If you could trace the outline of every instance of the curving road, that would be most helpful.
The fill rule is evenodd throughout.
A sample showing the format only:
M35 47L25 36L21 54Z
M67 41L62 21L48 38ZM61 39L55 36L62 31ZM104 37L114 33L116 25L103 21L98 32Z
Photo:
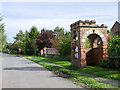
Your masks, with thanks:
M31 61L25 59L21 57L17 57L13 55L11 55L3 54L2 59L2 88L83 88L81 87L76 85L72 82L69 80L62 78L58 77L51 72L46 69L43 67Z

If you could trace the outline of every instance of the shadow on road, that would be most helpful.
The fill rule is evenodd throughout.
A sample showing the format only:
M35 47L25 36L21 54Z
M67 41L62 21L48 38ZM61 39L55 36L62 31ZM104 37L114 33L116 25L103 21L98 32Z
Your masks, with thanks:
M3 70L16 70L29 71L48 71L48 70L42 67L10 67L6 68L3 68Z

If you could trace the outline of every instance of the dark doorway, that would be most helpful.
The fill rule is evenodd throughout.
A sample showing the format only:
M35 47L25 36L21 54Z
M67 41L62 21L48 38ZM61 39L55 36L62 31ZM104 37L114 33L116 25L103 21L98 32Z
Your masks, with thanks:
M87 42L86 53L86 59L87 65L98 65L99 64L101 59L102 59L103 54L103 50L102 45L102 43L103 45L102 40L99 35L95 34L91 34L87 37L89 41L89 44L88 45L88 40ZM87 46L89 45L90 45L91 46Z

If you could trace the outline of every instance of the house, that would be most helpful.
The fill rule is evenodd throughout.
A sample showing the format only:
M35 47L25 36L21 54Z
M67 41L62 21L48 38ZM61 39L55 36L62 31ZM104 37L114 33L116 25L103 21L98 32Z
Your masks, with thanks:
M120 21L116 21L112 28L111 29L112 35L115 35L120 36Z

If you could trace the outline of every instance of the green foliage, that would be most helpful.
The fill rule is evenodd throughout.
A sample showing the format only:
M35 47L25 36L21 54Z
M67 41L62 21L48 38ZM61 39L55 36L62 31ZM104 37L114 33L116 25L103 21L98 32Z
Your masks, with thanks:
M111 59L106 59L102 60L102 61L100 66L106 68L114 69L118 69L118 65L119 67L120 65L119 61L118 63L115 61Z
M90 48L90 43L88 38L86 38L86 48Z
M11 46L10 48L11 52L11 53L16 54L17 53L19 48L21 48L21 45L24 43L21 41L15 41Z
M35 38L39 35L39 31L38 31L36 26L32 26L29 33L29 37L32 41L32 39L37 39Z
M56 37L58 37L62 35L64 35L64 28L60 28L58 25L57 27L55 27L54 31L56 35Z
M22 53L24 54L33 55L34 54L35 55L37 50L36 41L37 36L39 35L39 31L37 30L36 26L32 26L29 32L27 30L24 34L22 30L20 30L18 34L16 34L15 38L14 36L15 41L11 47L12 53L14 53L18 52L19 47L21 50L22 48Z
M57 39L58 46L59 48L58 49L61 56L70 56L71 52L71 36L70 32L67 32L64 36Z
M6 44L6 37L4 28L5 26L3 22L2 24L2 19L3 19L0 15L0 53L5 46Z
M111 36L109 39L108 47L108 51L109 57L112 59L106 59L102 60L101 64L101 68L102 67L113 69L118 69L119 64L120 65L119 61L118 61L113 58L120 58L120 36Z
M12 51L12 53L14 53L18 52L19 47L21 50L22 48L22 53L24 54L33 55L34 54L35 55L37 50L36 41L37 36L39 35L39 31L37 30L36 26L32 26L29 32L26 30L26 31L24 34L22 30L20 30L18 34L15 34L17 35L13 38L16 40L11 47Z
M110 39L108 46L108 48L109 56L118 57L120 56L120 36L111 36Z
M6 48L4 48L2 52L5 53L10 53L10 50Z
M22 30L21 29L17 35L16 33L16 37L13 38L17 41L19 40L20 41L24 41L22 40L26 37L23 36L25 36Z
M71 52L71 36L70 32L66 32L64 35L64 28L61 28L57 26L54 30L55 34L55 44L54 42L53 47L57 48L59 52L60 56L65 57L66 56L70 56Z
M32 26L31 30L30 28L30 32L26 31L25 36L24 44L25 50L25 54L30 55L36 55L37 49L36 43L36 39L39 34L39 32L35 26Z
M107 30L107 34L111 34L113 33L109 30Z
M119 73L117 70L113 70L105 68L93 66L88 66L79 68L74 66L71 66L72 69L77 71L87 73L95 76L102 77L110 79L120 80Z

